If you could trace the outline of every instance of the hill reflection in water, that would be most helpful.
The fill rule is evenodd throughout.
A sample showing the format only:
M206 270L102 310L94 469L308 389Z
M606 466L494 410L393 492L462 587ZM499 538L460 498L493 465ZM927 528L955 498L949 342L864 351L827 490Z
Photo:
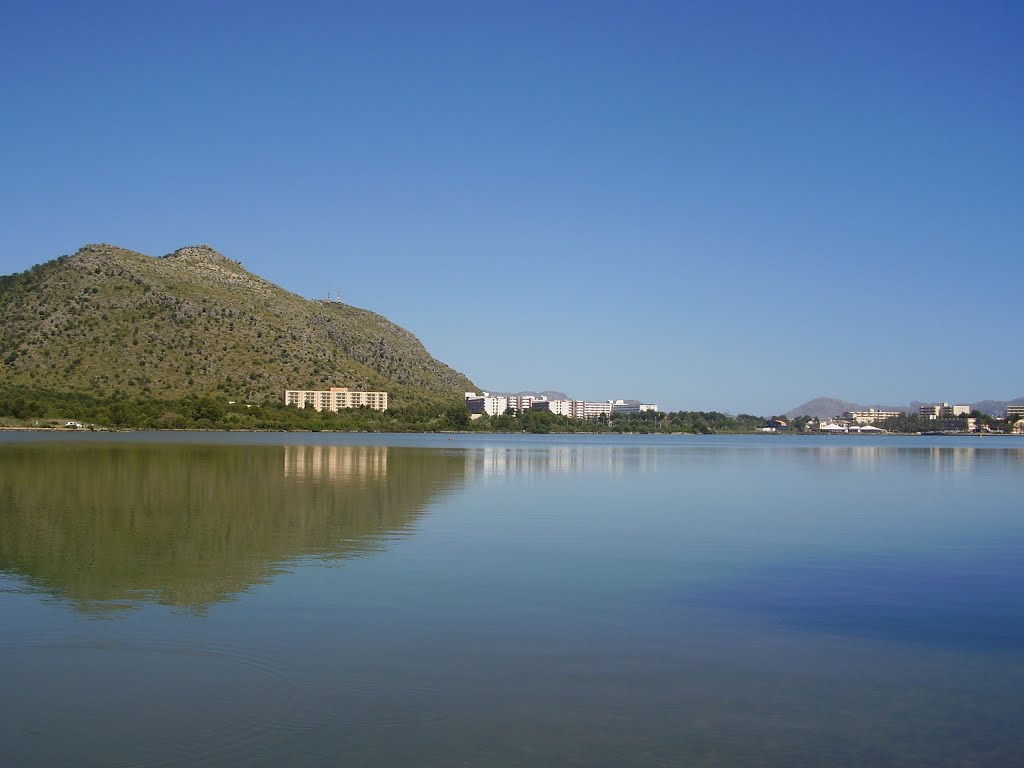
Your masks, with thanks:
M382 550L388 537L408 532L417 517L436 495L462 485L465 468L463 456L442 452L379 446L310 445L266 446L64 443L0 448L0 569L91 612L154 602L201 611L213 603L226 600L273 575L282 565L301 557L346 558Z

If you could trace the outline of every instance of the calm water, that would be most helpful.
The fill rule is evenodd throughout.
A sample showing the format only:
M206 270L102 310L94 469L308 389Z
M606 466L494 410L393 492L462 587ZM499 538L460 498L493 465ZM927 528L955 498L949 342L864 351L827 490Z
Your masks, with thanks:
M422 766L1007 766L1024 764L1024 441L1008 438L720 438L245 435L118 435L110 437L2 434L0 446L0 763L15 766L337 765Z

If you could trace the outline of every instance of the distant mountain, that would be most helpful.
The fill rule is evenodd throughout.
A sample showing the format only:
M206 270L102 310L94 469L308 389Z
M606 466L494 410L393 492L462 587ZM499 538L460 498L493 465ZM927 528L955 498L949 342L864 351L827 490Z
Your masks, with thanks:
M449 399L475 387L464 375L433 358L414 335L377 314L337 302L307 300L253 274L207 245L186 247L157 258L109 245L92 245L19 274L0 277L0 384L68 391L176 397L189 393L226 396L244 400L279 399L286 388L324 388L335 386L388 391L393 408L425 398Z
M516 393L521 395L532 394L536 397L537 396L545 397L549 400L567 400L572 399L566 394L560 391L548 390L537 393Z
M535 398L541 397L545 397L549 400L564 400L573 399L563 392L552 390L536 391L501 392L497 391L487 390L491 395L498 396L517 396L522 397L527 396L531 396Z
M802 416L809 416L820 419L837 416L846 411L865 410L872 408L883 410L900 410L905 411L910 410L905 406L875 405L865 405L833 398L817 398L795 407L786 412L785 415L791 418Z
M986 400L971 404L972 410L976 410L989 415L1001 417L1005 415L1006 407L1010 405L1024 405L1024 397L1020 397L1007 401Z
M832 398L817 398L787 411L785 415L791 418L801 416L810 416L816 418L828 418L841 415L845 411L865 410L872 408L883 410L897 410L915 414L920 406L933 404L933 401L914 401L909 405L898 406L884 405L864 405ZM1001 417L1005 415L1006 405L1024 405L1024 397L1006 401L986 400L968 404L972 410L976 410L989 415Z
M492 395L501 396L531 396L535 398L542 397L552 400L570 400L575 399L563 392L554 390L536 391L502 392L488 390ZM622 402L634 405L640 404L644 401L633 399L623 399Z

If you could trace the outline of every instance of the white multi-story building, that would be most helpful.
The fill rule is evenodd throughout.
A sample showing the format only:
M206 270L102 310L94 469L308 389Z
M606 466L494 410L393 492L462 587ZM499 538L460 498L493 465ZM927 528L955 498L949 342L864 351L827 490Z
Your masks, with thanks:
M544 398L536 398L531 395L508 395L509 407L518 412L523 412L531 409L534 402L544 400Z
M626 414L636 414L649 411L658 411L658 404L646 404L634 402L628 402L621 400L611 401L611 414L617 414L621 413Z
M870 408L865 411L848 411L843 413L843 418L852 421L857 424L872 424L877 421L882 421L891 418L899 417L904 415L903 411L893 410L883 410Z
M541 408L555 414L577 419L595 418L620 413L624 414L658 410L657 404L643 404L621 400L597 402L579 400L561 399L549 400L545 397L535 397L531 395L517 395L499 396L486 393L465 392L465 401L470 413L475 415L486 414L490 416L503 415L509 408L518 413L532 409Z
M480 394L473 392L465 392L465 401L471 413L475 415L482 414L486 414L491 417L503 415L509 407L509 397L493 395L487 392L483 392Z
M385 412L388 406L388 392L378 392L350 390L346 387L332 387L328 390L285 390L284 397L284 405L294 405L301 408L311 407L318 411L327 410L335 412L341 409L364 407Z
M564 399L549 400L549 410L555 414L572 418L575 417L575 405L576 401Z
M944 402L936 405L919 406L919 415L928 419L933 420L959 417L968 415L971 408L967 405L951 405L948 403Z
M1014 420L1024 418L1024 405L1008 405L1006 408L1006 418Z
M596 402L583 401L583 418L596 418L602 415L609 416L612 411L612 401Z

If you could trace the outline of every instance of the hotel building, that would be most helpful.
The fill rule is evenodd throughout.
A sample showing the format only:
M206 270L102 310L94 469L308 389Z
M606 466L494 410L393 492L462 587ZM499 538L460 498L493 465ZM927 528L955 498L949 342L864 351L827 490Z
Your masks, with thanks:
M503 415L509 407L509 398L505 396L497 396L484 392L480 394L473 392L465 392L465 402L471 414L476 415L486 414L491 417Z
M843 413L843 418L852 421L857 424L872 424L877 421L882 421L891 418L899 417L905 415L903 411L893 410L882 410L870 408L865 411L848 411Z
M486 414L491 417L502 415L510 408L518 414L531 409L547 410L554 414L573 418L584 419L623 413L636 413L659 410L656 404L629 403L623 400L596 402L563 399L549 400L545 397L536 397L529 395L492 395L486 392L478 394L474 392L465 392L465 401L470 413L475 416Z
M944 402L939 404L923 406L919 406L919 415L931 420L954 418L969 415L971 408L967 405L952 405Z
M300 408L311 407L318 411L327 410L334 412L344 409L363 407L381 411L387 410L388 404L388 392L353 391L345 387L332 387L328 390L285 390L284 401L285 405L294 405Z

